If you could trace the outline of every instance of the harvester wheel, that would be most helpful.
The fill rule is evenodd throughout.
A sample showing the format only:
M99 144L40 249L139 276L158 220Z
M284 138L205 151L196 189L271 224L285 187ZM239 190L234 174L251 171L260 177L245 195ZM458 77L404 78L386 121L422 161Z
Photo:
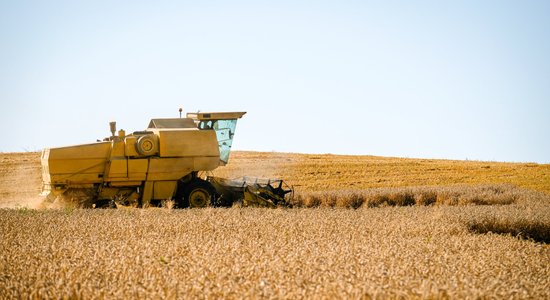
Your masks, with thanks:
M210 183L203 180L195 180L188 185L185 189L184 194L184 201L188 206L192 208L197 207L204 207L212 205L214 199L215 191L213 187Z

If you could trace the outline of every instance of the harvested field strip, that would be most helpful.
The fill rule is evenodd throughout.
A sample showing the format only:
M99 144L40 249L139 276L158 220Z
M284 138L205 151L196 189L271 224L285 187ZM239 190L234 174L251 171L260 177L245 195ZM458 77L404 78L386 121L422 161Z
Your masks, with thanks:
M363 190L372 188L418 186L444 186L460 184L511 184L516 186L545 192L550 195L550 164L518 163L424 159L395 158L391 157L334 155L328 154L321 155L305 154L254 152L244 152L238 151L232 153L230 162L226 167L216 169L215 176L232 178L244 176L273 177L283 178L296 187L298 192L329 191L345 189Z

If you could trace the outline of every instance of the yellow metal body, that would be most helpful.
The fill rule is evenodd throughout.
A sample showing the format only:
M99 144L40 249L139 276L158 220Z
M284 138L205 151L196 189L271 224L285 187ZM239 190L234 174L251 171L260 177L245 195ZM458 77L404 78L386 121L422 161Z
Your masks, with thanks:
M213 170L227 163L229 152L225 156L220 154L228 147L221 137L229 131L232 139L237 118L244 116L244 112L232 113L208 113L188 114L188 118L172 119L152 119L146 131L141 131L126 135L122 129L117 136L114 135L115 129L111 127L113 135L101 142L57 148L48 148L43 150L41 161L43 169L43 189L44 193L60 194L71 188L95 189L98 199L112 199L118 197L139 197L143 203L147 203L152 199L164 200L173 198L176 192L177 181L194 172ZM218 121L212 129L202 122ZM218 123L231 125L229 129L219 129Z

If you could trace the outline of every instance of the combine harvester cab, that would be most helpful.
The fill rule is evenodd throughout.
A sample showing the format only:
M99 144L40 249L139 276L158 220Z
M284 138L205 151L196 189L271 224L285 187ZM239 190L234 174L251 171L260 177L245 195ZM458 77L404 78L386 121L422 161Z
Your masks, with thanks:
M43 184L43 193L50 202L60 198L79 207L115 207L115 205L138 206L157 206L164 200L173 199L178 207L203 207L220 203L219 199L222 195L211 182L199 177L199 172L213 170L228 163L237 122L246 112L215 112L211 113L188 113L186 118L168 119L152 119L146 131L138 131L128 135L121 129L116 135L116 123L111 121L111 136L97 143L44 149L41 157Z

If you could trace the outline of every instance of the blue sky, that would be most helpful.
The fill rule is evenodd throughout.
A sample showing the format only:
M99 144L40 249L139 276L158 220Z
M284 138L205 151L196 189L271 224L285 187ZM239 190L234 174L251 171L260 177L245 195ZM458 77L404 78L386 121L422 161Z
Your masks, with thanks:
M162 1L0 1L0 125L3 129L0 152L38 150L42 148L90 142L109 135L108 122L116 119L119 128L132 131L145 129L150 118L177 117L179 106L186 111L248 111L237 127L234 149L241 150L347 154L550 163L550 1Z

